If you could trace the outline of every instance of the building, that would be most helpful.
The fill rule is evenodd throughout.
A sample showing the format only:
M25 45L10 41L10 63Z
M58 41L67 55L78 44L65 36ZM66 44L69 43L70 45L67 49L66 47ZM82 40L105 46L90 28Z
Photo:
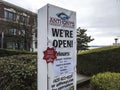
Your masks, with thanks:
M2 0L0 0L0 48L9 49L28 50L35 51L35 48L37 48L37 40L36 36L37 32L37 14L30 11L17 6L10 3L6 2Z

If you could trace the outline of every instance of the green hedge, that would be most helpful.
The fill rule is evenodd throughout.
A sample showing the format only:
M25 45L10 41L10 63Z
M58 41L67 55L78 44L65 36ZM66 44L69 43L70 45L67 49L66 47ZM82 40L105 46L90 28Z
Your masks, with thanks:
M15 55L26 54L37 54L35 51L35 53L27 51L19 50L12 50L0 49L0 57L9 56Z
M28 54L24 55L16 55L4 57L0 57L0 90L37 90L37 62L36 64L37 60L36 58L37 56L35 55Z
M120 90L120 73L113 73L107 72L105 73L100 73L96 75L95 75L91 78L90 87L91 85L91 90Z
M118 47L110 46L112 47L105 47L97 49L88 50L83 52L79 54L78 53L77 60L77 69L78 73L88 75L90 75L88 76L96 74L100 72L108 72L106 71L115 72L120 72L120 46Z

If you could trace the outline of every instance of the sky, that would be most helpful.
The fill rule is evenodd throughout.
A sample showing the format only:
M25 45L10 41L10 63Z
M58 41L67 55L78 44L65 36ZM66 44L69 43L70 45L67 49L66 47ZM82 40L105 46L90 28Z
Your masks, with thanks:
M120 0L3 0L12 3L16 5L32 11L37 13L38 9L39 9L48 3L51 4L64 8L70 10L75 11L77 14L77 28L80 27L83 29L87 29L87 35L93 37L91 38L95 38L93 39L95 40L88 44L91 45L111 45L115 42L114 39L119 37L118 42L120 42L120 8Z

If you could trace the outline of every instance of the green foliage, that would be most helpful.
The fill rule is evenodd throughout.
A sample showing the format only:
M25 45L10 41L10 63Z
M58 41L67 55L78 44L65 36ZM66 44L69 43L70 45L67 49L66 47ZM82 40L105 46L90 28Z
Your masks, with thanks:
M115 73L107 72L105 73L100 73L96 75L94 75L91 79L90 86L91 84L91 90L120 90L120 73Z
M77 51L86 50L87 50L89 46L88 47L88 43L94 40L95 39L91 39L91 36L87 36L86 31L88 30L84 29L81 29L80 26L77 30Z
M0 57L9 56L15 55L26 54L38 54L36 53L26 51L16 50L10 50L0 49Z
M106 71L115 72L120 72L120 54L119 56L120 52L120 46L117 47L116 45L116 47L112 46L108 47L106 47L95 49L89 50L82 52L79 54L78 53L77 60L77 69L78 73L84 74L86 75L90 75L88 76L96 74L100 72L108 72Z
M25 55L16 55L5 57L0 57L0 89L3 90L37 90L37 65L36 61L37 63L36 55L27 54Z

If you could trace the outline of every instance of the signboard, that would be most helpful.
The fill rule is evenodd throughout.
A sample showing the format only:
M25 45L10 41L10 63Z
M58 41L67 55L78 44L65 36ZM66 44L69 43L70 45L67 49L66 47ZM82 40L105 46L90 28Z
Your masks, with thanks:
M55 6L48 4L40 9L39 8L38 17L38 90L76 90L76 13L73 11L68 10Z

